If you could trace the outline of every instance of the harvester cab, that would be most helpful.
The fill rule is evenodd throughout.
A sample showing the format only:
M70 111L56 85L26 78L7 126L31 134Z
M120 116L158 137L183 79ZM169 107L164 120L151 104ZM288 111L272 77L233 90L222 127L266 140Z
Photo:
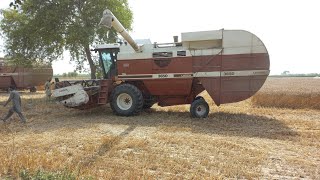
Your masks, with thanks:
M112 44L100 45L95 48L94 51L99 53L99 65L100 63L102 67L103 75L104 79L112 79L112 77L115 77L117 73L117 62L116 64L118 52L120 51L119 46L120 48L120 44L116 43L114 44Z

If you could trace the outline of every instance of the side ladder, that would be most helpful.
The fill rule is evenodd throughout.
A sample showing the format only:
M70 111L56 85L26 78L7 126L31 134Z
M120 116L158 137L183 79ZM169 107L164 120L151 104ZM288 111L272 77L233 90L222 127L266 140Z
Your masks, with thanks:
M100 86L99 84L100 88L99 93L98 104L101 105L106 104L108 99L108 80L100 80Z

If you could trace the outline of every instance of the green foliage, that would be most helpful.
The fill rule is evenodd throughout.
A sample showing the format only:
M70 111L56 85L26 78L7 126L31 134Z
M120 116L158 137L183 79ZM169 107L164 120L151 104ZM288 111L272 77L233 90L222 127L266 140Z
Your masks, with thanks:
M59 180L74 180L78 178L72 173L66 170L59 172L48 172L41 170L36 171L35 173L31 173L26 170L22 170L19 175L22 180Z
M76 72L68 72L68 77L77 77L78 75L78 73Z
M103 78L103 72L101 68L98 68L98 71L96 71L96 78L99 79Z
M47 62L35 60L33 61L27 61L25 58L24 61L20 61L16 59L14 59L11 57L5 56L4 61L3 61L5 66L9 66L28 67L45 68L52 68L52 66L51 62Z
M13 61L17 64L32 65L32 62L37 61L51 62L61 56L64 50L68 50L71 55L71 60L77 62L77 69L82 71L84 62L89 62L92 75L95 78L96 63L92 59L90 50L95 44L116 42L117 34L114 29L109 30L103 27L98 26L103 12L106 7L112 11L126 29L130 30L132 22L132 12L129 8L127 0L84 0L80 1L60 0L51 1L45 0L24 0L17 3L16 9L7 9L2 11L2 18L0 27L5 37L7 54L11 56Z

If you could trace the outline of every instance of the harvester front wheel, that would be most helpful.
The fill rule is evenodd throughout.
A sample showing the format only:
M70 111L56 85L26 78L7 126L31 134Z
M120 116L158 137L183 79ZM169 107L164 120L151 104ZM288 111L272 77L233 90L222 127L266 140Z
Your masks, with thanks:
M110 104L112 109L115 114L122 116L129 116L137 114L142 110L143 104L143 97L141 92L138 88L133 85L129 84L121 84L114 89L111 95L111 102Z
M190 108L191 116L194 118L205 118L207 117L209 112L209 108L208 104L205 100L204 98L197 98L199 99L195 99L191 104Z

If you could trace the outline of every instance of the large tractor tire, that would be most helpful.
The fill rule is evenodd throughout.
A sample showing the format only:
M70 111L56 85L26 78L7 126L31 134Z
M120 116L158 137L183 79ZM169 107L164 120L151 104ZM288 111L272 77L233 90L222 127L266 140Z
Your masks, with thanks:
M194 118L206 118L208 116L209 112L209 106L207 102L206 102L204 98L200 97L202 98L196 98L191 104L190 108L191 116Z
M195 97L194 101L200 99L205 99L201 96L196 96L198 97Z
M123 116L130 116L138 114L142 109L144 100L141 92L138 88L133 85L129 84L121 84L114 89L111 95L111 100L110 104L113 111L116 115Z

